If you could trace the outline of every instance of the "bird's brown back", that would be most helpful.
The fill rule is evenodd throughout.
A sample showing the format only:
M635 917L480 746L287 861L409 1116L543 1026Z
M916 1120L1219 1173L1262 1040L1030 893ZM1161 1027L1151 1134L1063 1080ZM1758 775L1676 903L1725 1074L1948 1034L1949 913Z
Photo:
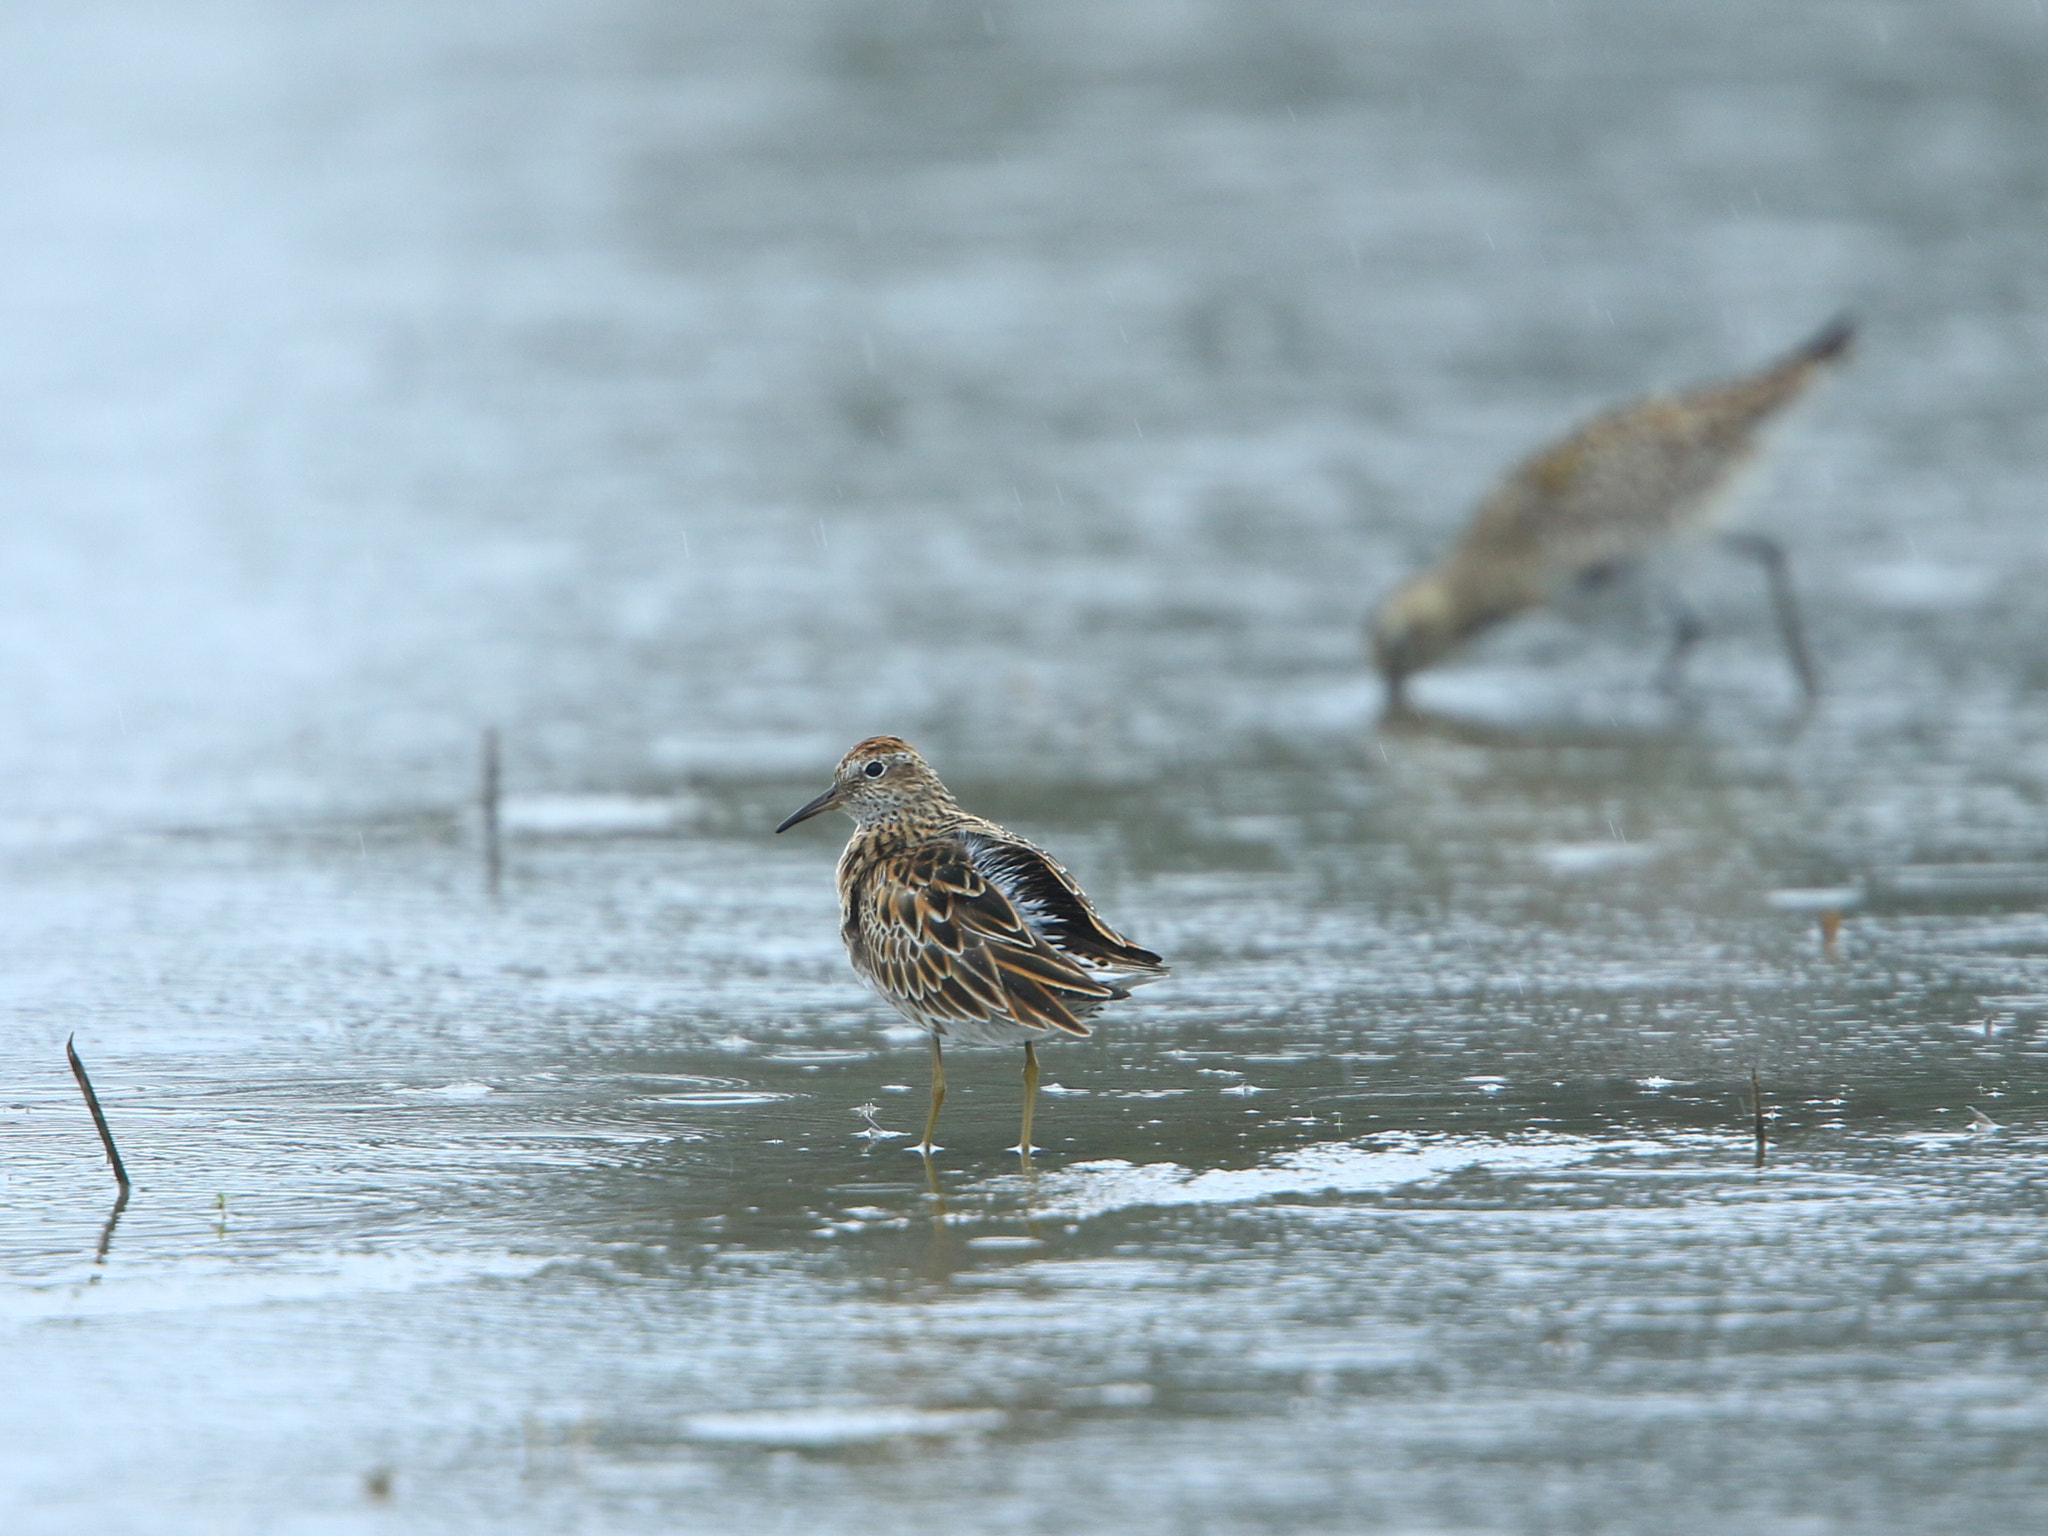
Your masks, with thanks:
M1106 923L1063 867L1042 850L992 823L947 806L928 817L905 817L858 827L840 859L838 878L844 940L855 969L909 1017L940 1032L973 1036L1006 1023L1025 1030L1087 1035L1085 1019L1105 1002L1127 996L1129 985L1166 974L1160 956L1133 944Z
M1547 600L1563 580L1595 567L1634 560L1659 543L1710 519L1719 495L1756 453L1759 430L1805 391L1822 366L1846 352L1854 333L1848 322L1839 319L1781 360L1750 375L1673 394L1652 396L1608 411L1519 464L1487 498L1447 559L1447 575L1472 605L1511 611Z

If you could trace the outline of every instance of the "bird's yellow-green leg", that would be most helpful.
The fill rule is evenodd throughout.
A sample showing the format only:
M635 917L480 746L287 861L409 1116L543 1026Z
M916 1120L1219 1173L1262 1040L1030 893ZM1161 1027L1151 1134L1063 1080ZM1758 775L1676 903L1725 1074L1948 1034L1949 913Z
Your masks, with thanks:
M1021 1133L1018 1148L1023 1162L1028 1166L1033 1148L1031 1139L1036 1095L1039 1082L1039 1071L1033 1043L1025 1042L1025 1063L1023 1071L1024 1096Z
M945 1085L939 1037L935 1032L932 1036L932 1083L929 1113L919 1150L927 1156L934 1150L933 1136L937 1120L945 1095Z

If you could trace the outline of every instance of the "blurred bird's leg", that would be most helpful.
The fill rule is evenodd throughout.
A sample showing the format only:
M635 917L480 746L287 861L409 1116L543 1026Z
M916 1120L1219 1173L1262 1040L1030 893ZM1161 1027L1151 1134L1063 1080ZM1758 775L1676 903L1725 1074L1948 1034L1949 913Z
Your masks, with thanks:
M929 1113L918 1150L927 1156L934 1150L933 1136L937 1120L945 1095L945 1084L939 1035L932 1033L932 1081Z
M1667 596L1666 605L1672 624L1672 642L1658 673L1658 688L1667 694L1676 694L1683 684L1686 663L1692 651L1707 633L1707 627L1688 603L1675 593Z
M1382 721L1396 721L1404 719L1414 712L1407 695L1407 672L1396 669L1383 672L1384 694L1381 716Z
M1745 533L1725 535L1728 548L1758 562L1766 577L1781 638L1789 662L1800 684L1805 709L1810 711L1818 699L1821 687L1806 644L1804 624L1784 551L1777 542L1761 534Z
M1033 1043L1027 1041L1024 1045L1025 1061L1023 1072L1024 1093L1021 1134L1017 1150L1024 1165L1028 1168L1033 1147L1031 1138L1036 1096L1040 1076Z

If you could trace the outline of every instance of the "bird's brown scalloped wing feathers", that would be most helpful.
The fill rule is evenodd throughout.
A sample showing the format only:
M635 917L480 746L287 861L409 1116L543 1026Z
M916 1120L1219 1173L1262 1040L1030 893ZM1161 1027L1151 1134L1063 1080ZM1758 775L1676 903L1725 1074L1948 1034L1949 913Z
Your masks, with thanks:
M932 1022L1010 1019L1024 1026L1083 1036L1091 1032L1080 1017L1105 1001L1127 996L1124 990L1094 977L1032 930L1011 900L976 866L963 847L938 842L880 855L863 875L853 903L859 953L874 984Z

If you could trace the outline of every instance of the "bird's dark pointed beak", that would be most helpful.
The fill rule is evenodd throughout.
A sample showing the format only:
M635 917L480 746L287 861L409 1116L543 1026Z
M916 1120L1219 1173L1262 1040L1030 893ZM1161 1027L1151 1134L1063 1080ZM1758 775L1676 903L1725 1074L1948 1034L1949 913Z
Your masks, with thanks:
M841 795L841 787L837 783L782 821L774 830L777 834L838 805Z

